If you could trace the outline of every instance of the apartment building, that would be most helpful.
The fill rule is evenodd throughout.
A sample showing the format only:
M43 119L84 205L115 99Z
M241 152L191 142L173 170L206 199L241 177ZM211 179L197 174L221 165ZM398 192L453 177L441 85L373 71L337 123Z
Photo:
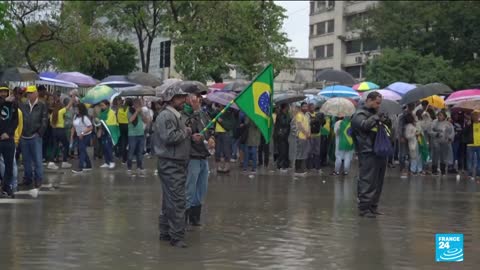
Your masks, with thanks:
M353 77L362 80L365 76L365 65L367 60L375 57L380 53L378 43L373 40L361 40L358 27L358 23L364 20L368 20L368 10L373 7L379 1L310 1L309 32L309 58L313 59L313 67L315 74L325 69L330 69L343 70L351 74Z

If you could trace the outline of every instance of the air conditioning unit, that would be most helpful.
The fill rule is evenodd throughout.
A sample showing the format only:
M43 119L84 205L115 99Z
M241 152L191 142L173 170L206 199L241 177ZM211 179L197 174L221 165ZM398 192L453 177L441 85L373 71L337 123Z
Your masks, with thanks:
M355 63L359 64L363 63L363 58L360 56L356 57L355 58Z
M374 54L373 57L373 59L376 59L380 57L380 54Z

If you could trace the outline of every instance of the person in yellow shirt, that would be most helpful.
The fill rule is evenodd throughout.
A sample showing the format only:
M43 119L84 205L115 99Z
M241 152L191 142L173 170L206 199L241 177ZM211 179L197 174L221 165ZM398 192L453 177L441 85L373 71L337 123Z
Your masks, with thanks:
M472 181L476 175L478 178L480 175L480 116L480 111L474 111L471 115L471 120L467 124L465 128L466 139L467 147L467 164L468 174ZM477 162L475 168L472 163L476 155ZM476 174L472 173L476 168Z
M301 108L296 114L294 120L296 131L297 136L296 137L296 144L295 167L295 176L304 177L306 176L305 167L305 161L308 157L309 151L309 144L308 140L310 137L310 126L308 118L306 115L308 108L307 103L303 102L301 104Z
M119 100L117 106L117 120L119 125L120 133L119 142L116 148L116 154L117 158L122 158L122 164L127 162L128 153L127 149L128 143L128 129L129 121L128 114L129 108L133 106L133 99L127 98L123 104Z
M48 169L58 169L58 166L54 162L55 156L59 149L59 144L61 143L63 148L62 157L63 161L61 164L61 168L71 168L71 164L67 162L69 155L69 143L67 135L67 130L65 127L65 114L72 106L75 99L71 98L68 104L64 108L61 102L57 101L53 106L53 110L50 116L50 125L52 128L52 138L54 145L52 153L49 158L49 162L47 166Z

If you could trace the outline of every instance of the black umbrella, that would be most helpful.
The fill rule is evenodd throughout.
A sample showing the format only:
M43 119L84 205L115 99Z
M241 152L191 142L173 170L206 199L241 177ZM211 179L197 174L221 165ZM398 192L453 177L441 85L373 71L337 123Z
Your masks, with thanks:
M316 95L322 90L313 88L311 89L307 89L303 90L303 93L306 94Z
M222 89L225 90L237 92L240 92L244 90L249 84L249 82L245 80L236 80L234 81L229 83L225 85L226 86Z
M169 87L173 86L177 86L181 88L184 92L195 94L200 94L202 95L207 94L208 90L208 87L204 84L198 81L179 81L169 86Z
M276 105L285 104L287 104L304 100L306 97L305 95L301 94L290 94L286 93L288 94L280 94L276 96L273 97L273 100Z
M134 83L149 86L154 87L158 86L162 84L162 80L159 78L151 74L143 72L132 72L127 76L127 80Z
M420 100L421 99L434 95L439 95L452 93L453 91L451 88L444 84L440 83L429 83L431 84L422 85L407 92L402 98L400 102L400 104L407 104L416 102Z
M153 88L149 86L138 85L134 85L136 86L118 88L116 89L120 92L120 96L155 96L156 93L154 88Z
M318 81L323 81L334 82L338 84L351 86L357 83L357 81L348 73L344 71L334 70L329 70L331 69L327 70L324 70L317 74L316 79Z
M403 110L400 104L394 101L386 99L382 99L382 101L380 107L379 112L382 113L390 115L394 115L401 114Z
M17 82L28 81L34 81L39 80L39 78L38 74L31 70L24 68L8 68L2 72L1 81L13 81Z

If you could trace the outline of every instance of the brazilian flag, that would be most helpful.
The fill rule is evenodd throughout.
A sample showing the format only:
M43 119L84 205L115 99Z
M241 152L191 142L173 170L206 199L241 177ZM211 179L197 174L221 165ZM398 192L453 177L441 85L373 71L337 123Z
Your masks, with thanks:
M238 95L234 101L241 111L243 111L248 117L257 126L264 138L267 145L270 141L273 124L272 112L273 104L273 67L270 63L249 85L249 86Z
M345 151L349 151L353 150L353 140L351 136L351 121L347 119L343 119L340 124L339 131L339 150Z
M418 145L421 158L424 163L426 162L429 156L429 148L426 142L425 138L423 134L418 134L417 137Z

